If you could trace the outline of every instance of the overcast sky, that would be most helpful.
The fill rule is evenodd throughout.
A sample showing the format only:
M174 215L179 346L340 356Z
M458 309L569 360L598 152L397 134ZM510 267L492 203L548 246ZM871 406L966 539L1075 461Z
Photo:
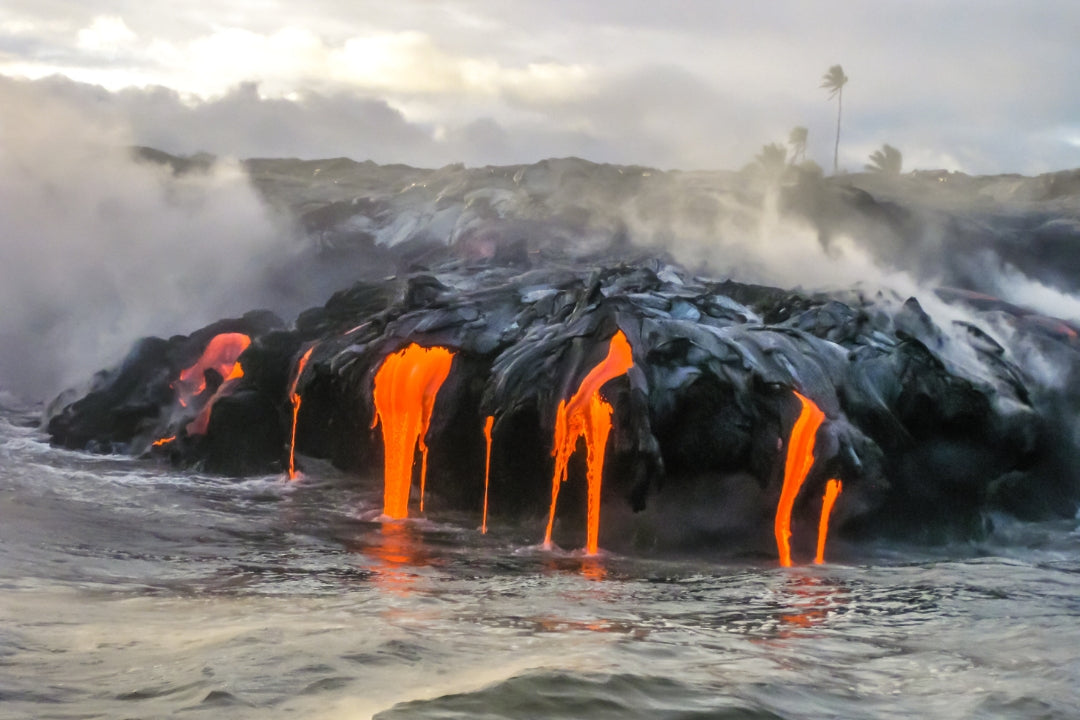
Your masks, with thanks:
M1080 166L1080 4L1074 0L996 2L992 0L885 0L844 2L669 0L305 0L5 0L0 7L0 97L65 104L89 119L126 126L134 141L182 154L204 151L239 156L349 157L432 166L458 161L473 165L531 162L547 157L575 155L592 160L673 168L738 168L750 161L766 142L784 142L794 125L809 128L809 156L830 170L837 109L819 83L828 66L840 63L851 80L844 91L841 166L857 171L883 142L902 150L906 169L942 167L976 173L1039 172Z

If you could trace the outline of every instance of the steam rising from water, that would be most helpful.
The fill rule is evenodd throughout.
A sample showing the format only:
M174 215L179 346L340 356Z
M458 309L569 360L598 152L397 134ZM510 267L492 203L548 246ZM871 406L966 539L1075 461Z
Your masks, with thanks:
M202 172L173 175L169 168L137 162L131 154L128 133L121 124L93 123L31 84L0 84L0 106L6 108L0 126L0 263L4 278L0 288L0 385L25 397L41 399L117 361L137 337L190 331L219 318L253 309L268 295L259 269L290 251L291 241L285 225L266 208L237 164L223 161Z

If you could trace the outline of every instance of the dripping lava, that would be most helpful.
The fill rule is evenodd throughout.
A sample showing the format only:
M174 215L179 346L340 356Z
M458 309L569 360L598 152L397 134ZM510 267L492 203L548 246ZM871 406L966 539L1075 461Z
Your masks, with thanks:
M1069 470L1077 456L1072 405L1019 366L991 336L992 326L965 325L959 334L930 315L915 297L898 302L846 293L817 295L697 277L661 259L581 267L528 259L474 266L450 263L437 273L421 271L353 285L288 325L263 312L221 321L188 336L140 341L122 365L103 373L89 394L57 407L47 426L54 442L68 447L157 457L230 475L277 472L296 479L296 453L327 460L360 478L377 475L383 484L382 511L386 519L403 520L427 511L428 473L440 506L475 513L482 533L499 524L526 524L543 545L626 552L686 547L792 564L835 557L864 540L884 535L927 540L980 537L992 512L1010 512L1024 519L1073 516L1080 492ZM1076 339L1056 325L1017 315L1010 336L1070 367L1080 368ZM1011 322L995 305L995 323Z

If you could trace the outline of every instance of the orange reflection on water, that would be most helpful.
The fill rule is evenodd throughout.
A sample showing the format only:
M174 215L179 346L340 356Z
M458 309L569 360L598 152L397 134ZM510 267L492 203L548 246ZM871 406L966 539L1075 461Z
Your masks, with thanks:
M787 628L788 632L781 631L781 636L789 636L792 631L811 628L825 622L838 605L844 602L843 594L838 587L825 578L808 574L789 577L783 588L789 593L790 606L787 612L782 613L779 617L781 625Z
M593 581L600 581L606 578L607 572L602 563L596 557L590 556L582 559L580 571L583 577Z
M407 593L418 577L410 568L429 565L430 561L419 535L409 522L383 522L377 533L370 533L365 537L361 550L365 555L378 562L379 566L373 567L373 581L380 586L397 593Z
M544 568L550 571L579 574L589 580L600 581L606 578L607 571L600 557L593 555L580 555L575 553L571 556L551 556L544 559L543 564Z

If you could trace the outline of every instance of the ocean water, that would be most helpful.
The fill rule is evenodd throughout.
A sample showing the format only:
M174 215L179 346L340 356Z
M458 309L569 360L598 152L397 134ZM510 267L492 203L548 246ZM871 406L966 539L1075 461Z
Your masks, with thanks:
M590 557L536 548L537 528L500 526L481 536L475 516L446 514L394 525L377 522L382 488L310 461L299 483L267 476L238 482L165 468L145 461L56 451L17 414L0 414L0 718L470 718L1080 718L1080 538L1076 522L1026 525L1001 520L987 542L934 548L877 546L858 549L846 563L783 569L768 563L718 561L703 552L691 558Z

